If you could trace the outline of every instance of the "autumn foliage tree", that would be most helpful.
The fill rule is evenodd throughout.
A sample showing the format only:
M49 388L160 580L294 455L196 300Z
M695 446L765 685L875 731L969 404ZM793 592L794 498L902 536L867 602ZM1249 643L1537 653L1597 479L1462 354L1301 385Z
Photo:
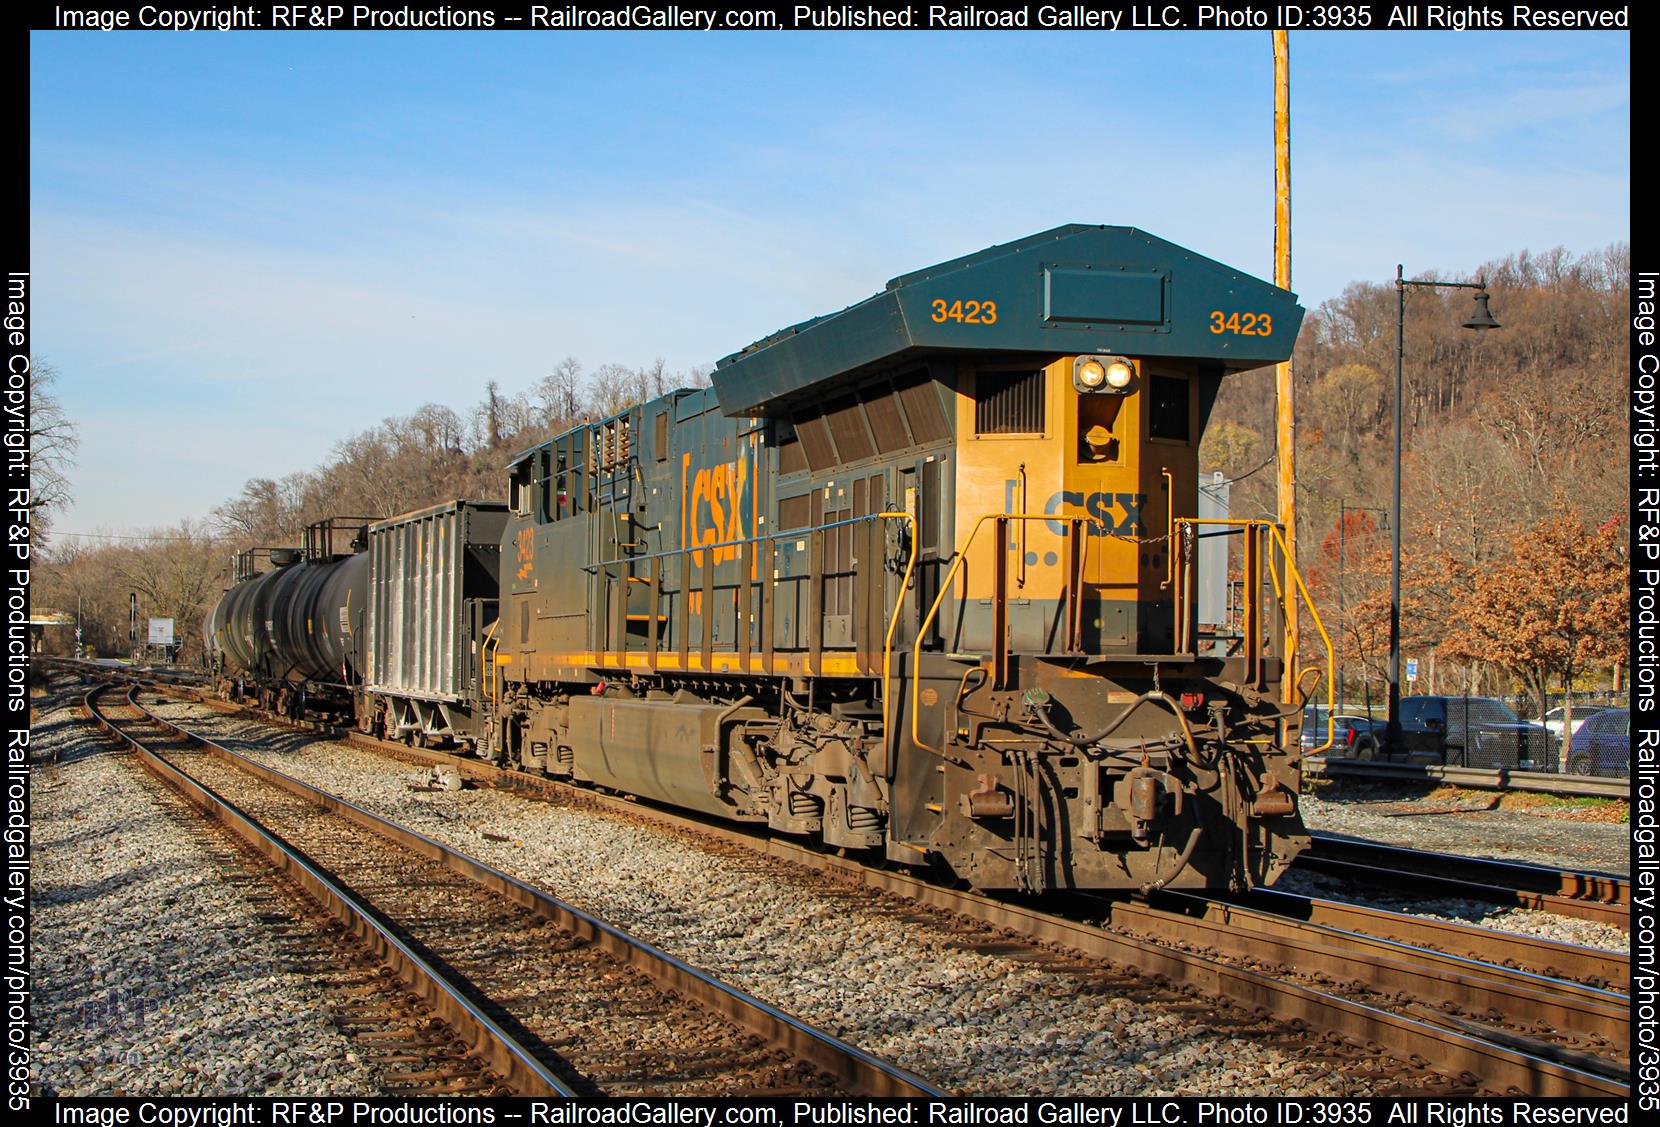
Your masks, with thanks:
M1508 696L1519 687L1511 666L1475 646L1454 612L1471 599L1475 578L1512 565L1516 540L1545 519L1560 520L1565 497L1598 520L1629 517L1629 247L1618 244L1577 257L1562 249L1517 254L1446 274L1419 269L1419 277L1486 277L1501 332L1471 333L1460 328L1472 304L1468 290L1430 291L1408 295L1403 374L1402 543L1400 641L1403 658L1420 658L1420 678L1402 690ZM1296 345L1298 563L1309 573L1323 572L1314 592L1351 687L1375 683L1387 655L1389 536L1357 536L1361 528L1338 528L1343 511L1392 503L1394 381L1398 296L1391 281L1357 282L1309 313ZM1201 447L1201 468L1232 478L1231 512L1236 518L1276 516L1274 370L1265 368L1225 379ZM1347 536L1346 589L1340 597L1330 547ZM1324 662L1311 647L1312 631L1304 629L1305 661Z
M1626 652L1629 635L1629 573L1621 554L1623 520L1615 517L1592 529L1570 508L1561 515L1538 522L1514 537L1507 557L1486 568L1466 572L1468 595L1454 606L1447 650L1455 656L1491 661L1514 673L1535 697L1542 717L1548 706L1547 694L1553 680L1568 692L1575 678L1595 663L1615 661ZM1564 760L1571 749L1571 697L1564 723Z

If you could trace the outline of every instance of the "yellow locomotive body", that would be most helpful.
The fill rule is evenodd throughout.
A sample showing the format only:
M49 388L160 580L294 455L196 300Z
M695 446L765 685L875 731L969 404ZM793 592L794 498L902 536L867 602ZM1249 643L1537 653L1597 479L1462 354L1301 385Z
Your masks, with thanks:
M981 888L1245 887L1272 880L1307 842L1296 805L1301 707L1277 650L1277 611L1301 586L1268 521L1198 522L1198 445L1223 378L1288 356L1302 315L1291 294L1131 228L1065 227L896 279L872 299L778 333L721 362L710 389L675 393L557 437L515 461L502 552L499 619L487 639L483 753L534 769L916 865L941 866ZM1199 622L1197 555L1205 538L1230 546L1238 608L1225 622Z

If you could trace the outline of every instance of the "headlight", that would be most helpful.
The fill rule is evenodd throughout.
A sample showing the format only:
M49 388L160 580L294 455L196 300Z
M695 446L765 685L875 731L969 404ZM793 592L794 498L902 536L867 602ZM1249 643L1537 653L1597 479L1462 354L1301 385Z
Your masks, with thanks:
M1074 386L1081 393L1121 393L1127 390L1134 381L1135 369L1133 362L1121 356L1094 356L1079 356L1074 362Z

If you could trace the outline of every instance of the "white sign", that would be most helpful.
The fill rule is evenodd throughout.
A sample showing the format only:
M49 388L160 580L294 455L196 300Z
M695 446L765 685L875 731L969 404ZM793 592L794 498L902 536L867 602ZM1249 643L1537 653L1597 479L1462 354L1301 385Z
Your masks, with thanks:
M174 634L175 620L171 618L160 618L150 617L148 621L148 641L149 645L170 646L174 644Z
M1407 659L1406 664L1406 680L1409 682L1415 682L1418 677L1418 659Z

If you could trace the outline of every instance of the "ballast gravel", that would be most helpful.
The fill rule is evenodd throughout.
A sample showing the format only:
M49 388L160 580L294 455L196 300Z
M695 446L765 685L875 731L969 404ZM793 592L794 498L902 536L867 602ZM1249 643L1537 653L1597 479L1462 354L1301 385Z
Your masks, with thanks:
M171 814L167 803L183 803L148 781L137 763L120 759L91 733L68 694L38 700L32 730L33 873L31 931L33 950L34 1080L49 1092L65 1095L314 1095L371 1090L373 1079L343 1035L330 1025L316 986L284 965L282 954L242 892L224 882L222 870Z
M285 735L190 705L172 704L157 710L254 758L459 848L643 938L701 969L952 1091L971 1094L1184 1095L1375 1094L1399 1089L1395 1066L1382 1058L1344 1067L1300 1047L1296 1040L1228 1032L1233 1021L1200 999L1163 1000L1080 992L1078 979L1009 955L979 950L924 914L875 911L865 896L842 893L761 857L715 853L686 838L577 808L536 803L488 790L421 790L431 772L345 745Z
M1489 808L1496 797L1473 796L1457 801L1396 789L1345 783L1340 788L1322 787L1320 793L1301 796L1304 818L1311 829L1425 850L1463 854L1629 876L1632 843L1629 823L1581 821L1549 816L1548 811L1532 812Z

